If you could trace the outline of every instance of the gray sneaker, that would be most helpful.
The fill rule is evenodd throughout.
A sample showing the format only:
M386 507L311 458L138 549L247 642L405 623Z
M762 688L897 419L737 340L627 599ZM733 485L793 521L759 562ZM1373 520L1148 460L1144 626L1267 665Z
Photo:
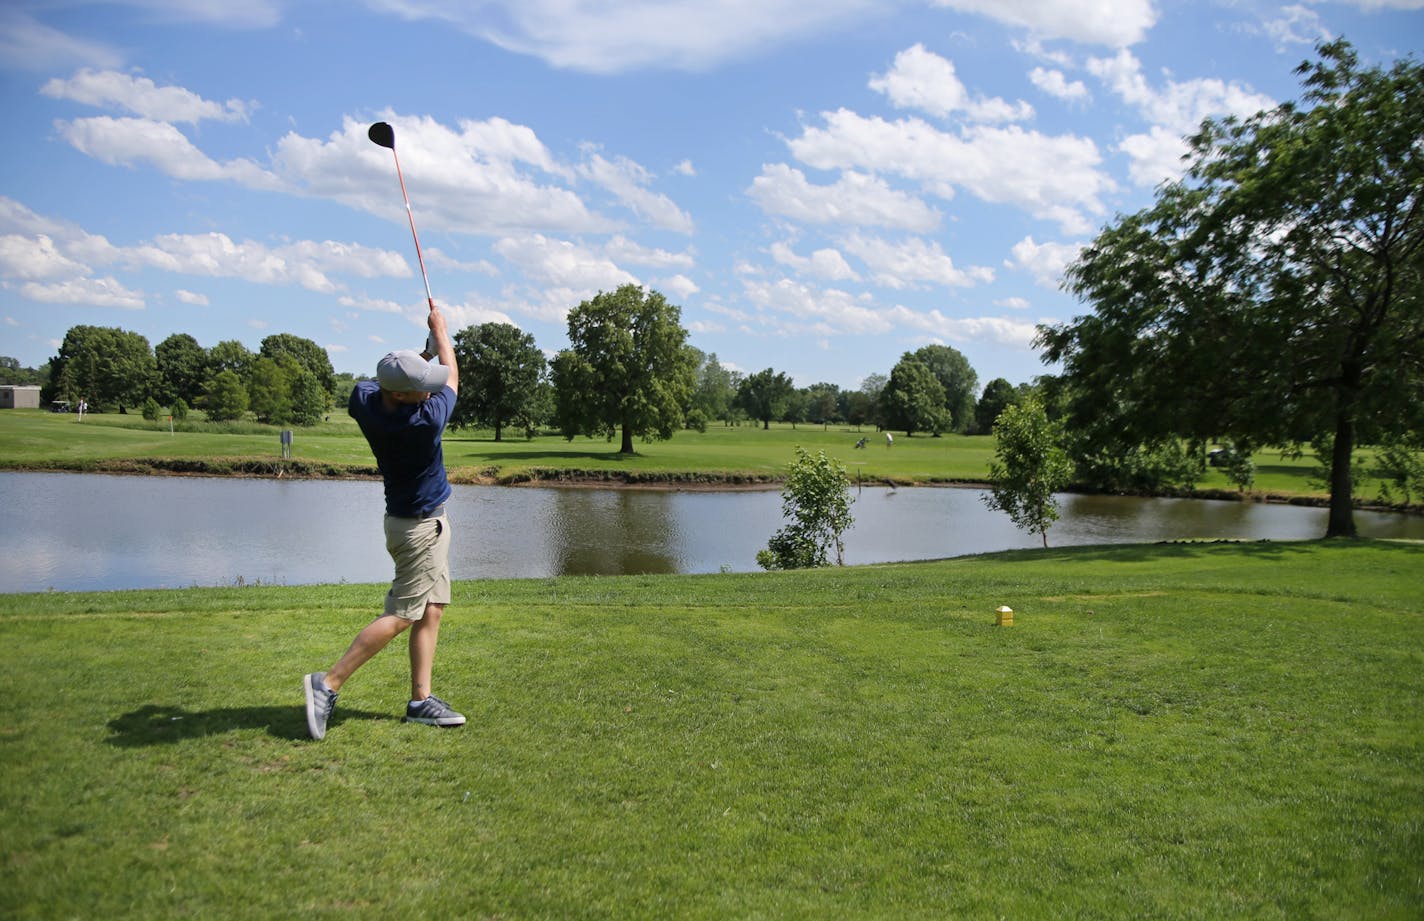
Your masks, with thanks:
M467 720L463 715L455 711L444 701L434 696L429 696L417 705L408 704L404 722L413 722L442 727L451 727L463 725Z
M325 672L307 674L304 679L305 704L307 723L311 737L316 740L322 740L326 734L327 724L336 702L338 693L328 690L324 683Z

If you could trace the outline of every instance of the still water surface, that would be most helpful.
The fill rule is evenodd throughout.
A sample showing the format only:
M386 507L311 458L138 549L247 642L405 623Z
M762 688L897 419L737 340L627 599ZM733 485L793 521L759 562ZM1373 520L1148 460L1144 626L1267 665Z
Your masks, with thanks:
M0 592L206 586L252 583L299 584L387 581L393 569L382 544L382 489L377 482L138 477L77 474L4 473L0 475ZM780 493L456 486L448 509L454 533L451 562L453 578L544 577L567 574L688 573L757 570L755 555L782 524ZM974 488L874 488L853 492L855 524L845 537L847 564L936 558L1041 545L1036 537L1016 530L1004 513L990 512ZM1214 501L1061 495L1062 519L1049 531L1052 546L1196 538L1301 539L1321 536L1326 526L1325 509ZM1356 512L1357 525L1364 536L1424 539L1424 517Z

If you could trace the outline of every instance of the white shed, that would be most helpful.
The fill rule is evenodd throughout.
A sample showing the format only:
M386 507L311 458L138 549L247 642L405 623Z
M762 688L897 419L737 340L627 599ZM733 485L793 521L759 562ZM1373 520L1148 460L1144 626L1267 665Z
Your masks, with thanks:
M37 385L0 385L0 409L31 408L39 408L41 387Z

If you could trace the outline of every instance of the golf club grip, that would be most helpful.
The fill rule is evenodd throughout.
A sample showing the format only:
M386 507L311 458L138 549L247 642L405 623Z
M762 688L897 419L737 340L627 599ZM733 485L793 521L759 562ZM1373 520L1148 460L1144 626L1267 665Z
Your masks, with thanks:
M432 330L427 334L426 347L426 352L433 357L438 357L437 341ZM436 306L433 297L428 297L428 306L430 311L434 313Z

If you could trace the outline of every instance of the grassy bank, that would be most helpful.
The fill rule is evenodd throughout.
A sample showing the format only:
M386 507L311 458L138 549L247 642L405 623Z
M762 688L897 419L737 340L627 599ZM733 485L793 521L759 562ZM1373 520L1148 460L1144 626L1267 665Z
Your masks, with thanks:
M454 481L520 483L535 480L556 480L723 485L770 484L781 480L797 445L842 460L853 479L901 484L982 483L995 453L992 438L985 436L906 437L898 434L893 448L887 448L881 433L841 426L712 427L703 433L683 431L667 442L638 443L636 457L618 455L616 443L580 438L571 442L557 436L513 437L496 443L488 431L448 432L445 441L446 461ZM292 462L281 461L278 430L246 425L235 430L199 425L170 434L165 423L146 423L137 416L91 415L81 424L73 416L18 409L0 413L0 469L316 477L374 475L374 460L353 421L335 412L327 423L295 432ZM1323 483L1315 482L1317 464L1313 459L1283 460L1276 451L1257 454L1258 471L1253 497L1292 497L1320 501L1328 495ZM1212 469L1198 486L1203 493L1223 497L1238 495L1221 471ZM1368 475L1356 487L1357 500L1372 501L1379 492L1379 480ZM861 437L867 438L867 448L854 448ZM1371 454L1360 455L1369 469Z
M439 731L398 722L406 685L403 649L390 648L346 687L326 741L305 740L299 676L329 662L378 605L382 586L285 587L0 596L0 684L10 705L0 729L3 806L0 841L0 914L8 918L944 918L948 917L1417 918L1424 882L1424 548L1367 541L1081 548L789 574L585 578L460 583L442 637L436 688L472 717L462 730ZM1016 608L1014 628L993 627L995 606Z

